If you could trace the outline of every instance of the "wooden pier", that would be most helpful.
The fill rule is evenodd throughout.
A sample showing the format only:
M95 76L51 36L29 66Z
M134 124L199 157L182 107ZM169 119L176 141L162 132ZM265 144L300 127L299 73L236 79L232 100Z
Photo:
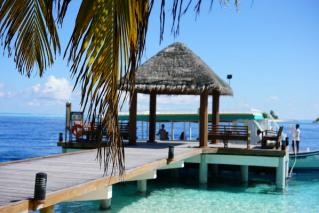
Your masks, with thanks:
M207 164L214 163L209 161L210 157L204 158L200 156L210 156L213 161L222 164L224 160L230 164L232 163L232 159L226 157L236 156L235 160L240 164L238 158L243 157L244 161L243 166L247 166L247 179L248 175L249 158L260 158L258 166L262 166L264 159L272 158L269 165L265 163L265 166L278 167L278 184L285 184L286 164L285 160L279 159L286 159L287 154L287 150L263 150L253 147L248 150L239 145L232 148L223 149L222 145L212 145L206 148L198 148L198 143L174 143L175 147L174 157L172 161L167 161L168 151L168 146L173 143L157 143L158 144L139 143L135 146L129 146L125 148L125 156L126 168L124 177L120 177L116 174L112 176L107 175L103 177L103 168L101 168L96 160L96 150L89 150L49 156L0 164L0 212L25 212L40 209L48 209L55 204L72 200L90 200L87 195L97 192L101 189L105 190L105 195L107 187L122 181L144 180L156 178L156 170L183 167L184 162L200 163L200 181L204 183L207 182ZM33 200L35 174L39 172L44 172L48 174L46 199L40 204ZM146 186L146 182L141 182L137 185L143 190ZM149 175L155 171L155 176Z

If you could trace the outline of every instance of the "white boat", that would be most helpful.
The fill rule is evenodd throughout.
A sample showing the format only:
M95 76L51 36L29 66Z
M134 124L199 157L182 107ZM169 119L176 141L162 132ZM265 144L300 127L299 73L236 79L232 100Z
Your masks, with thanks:
M295 169L306 170L319 169L319 151L311 151L307 152L299 152L298 154L290 153L289 165L291 169L292 167Z

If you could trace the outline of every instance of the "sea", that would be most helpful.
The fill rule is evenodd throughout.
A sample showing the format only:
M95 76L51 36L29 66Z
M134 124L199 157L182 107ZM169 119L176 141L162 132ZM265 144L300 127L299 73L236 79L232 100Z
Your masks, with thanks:
M117 212L148 212L152 213L161 212L170 212L174 213L185 212L219 212L224 213L241 212L245 213L250 212L271 212L276 213L280 212L295 213L319 213L319 171L294 171L288 182L288 188L284 191L277 191L272 178L262 178L268 174L251 176L248 184L242 184L239 180L240 175L235 171L223 171L218 178L209 178L209 183L204 187L199 185L196 171L181 175L173 175L169 173L160 174L158 178L148 182L148 192L144 195L136 194L136 184L131 182L117 184L113 186L112 209L103 211L99 209L99 201L75 202L68 202L55 205L55 211L59 213L68 213L87 212L91 213L104 212L110 213ZM56 145L59 132L64 132L65 117L22 114L0 114L0 162L5 162L62 153L61 148ZM299 122L301 129L301 150L319 150L319 125L310 121L296 120L279 123L286 129L289 137L289 128ZM198 124L181 124L174 124L174 134L176 139L183 130L189 139L188 129L192 127L192 138L198 138ZM147 138L145 124L138 123L138 139ZM170 132L171 125L167 123L166 128Z

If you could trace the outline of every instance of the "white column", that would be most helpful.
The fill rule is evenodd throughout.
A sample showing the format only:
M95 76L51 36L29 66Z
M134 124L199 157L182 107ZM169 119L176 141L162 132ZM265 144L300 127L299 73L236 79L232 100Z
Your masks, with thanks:
M206 156L207 155L203 154L202 153L201 158L200 166L199 171L200 169L199 174L199 180L200 184L207 184L208 176L208 168L206 160Z
M137 183L137 191L142 194L145 194L147 190L147 181L146 179L144 180L138 180Z
M276 168L276 185L278 189L285 189L286 179L286 174L285 167L286 169L285 161L284 157L279 157L279 162L277 167Z
M241 168L241 172L242 182L248 182L249 178L249 170L248 166L244 165L243 165L239 168Z

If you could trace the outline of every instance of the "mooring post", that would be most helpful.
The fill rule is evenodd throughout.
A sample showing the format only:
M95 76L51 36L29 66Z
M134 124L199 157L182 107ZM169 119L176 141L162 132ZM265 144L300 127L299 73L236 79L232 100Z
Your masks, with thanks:
M35 203L34 210L41 208L41 206L43 206L46 196L47 177L47 174L42 172L38 172L40 173L37 173L35 178L34 197L34 201ZM54 207L53 205L40 209L40 212L41 213L53 213L54 211Z
M172 161L174 157L174 146L173 145L169 145L168 154L168 159L166 160L171 161Z
M47 178L47 174L42 172L36 174L35 182L34 193L34 200L39 203L44 203L44 202L46 195L46 190Z
M203 154L202 153L201 158L199 172L199 180L200 184L207 184L208 176L208 168L206 160L206 156L207 155Z

